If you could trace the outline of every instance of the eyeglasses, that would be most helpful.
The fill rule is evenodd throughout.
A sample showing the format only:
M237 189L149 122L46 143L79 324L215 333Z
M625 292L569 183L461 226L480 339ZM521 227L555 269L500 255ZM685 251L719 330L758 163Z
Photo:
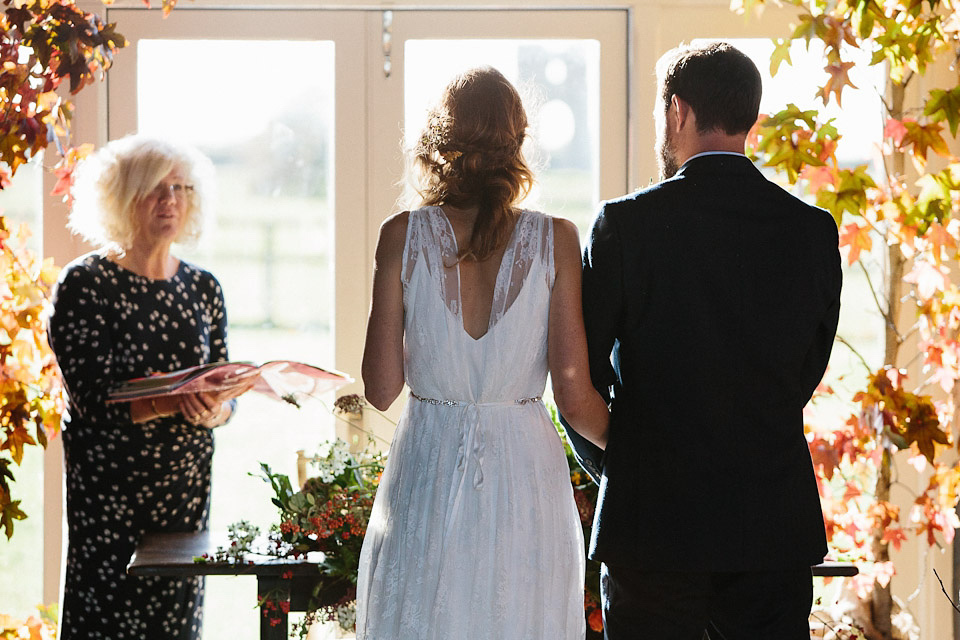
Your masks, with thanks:
M159 200L169 195L178 200L183 200L192 195L194 191L194 185L176 183L168 184L160 182L148 195Z

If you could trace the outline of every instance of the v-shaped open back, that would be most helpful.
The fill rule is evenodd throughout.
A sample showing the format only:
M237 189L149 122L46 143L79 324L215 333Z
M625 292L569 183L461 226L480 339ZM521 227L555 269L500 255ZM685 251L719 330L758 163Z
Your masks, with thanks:
M515 252L515 242L519 224L519 215L507 243L497 259L496 254L487 259L491 261L497 260L493 283L486 281L483 263L458 260L460 243L457 239L455 227L447 214L441 208L441 214L447 222L447 228L452 238L452 255L443 254L444 268L445 290L456 294L456 302L445 301L448 307L455 315L459 314L461 325L468 336L478 341L486 335L502 314L495 314L496 295L504 276L505 267L511 265ZM476 282L472 283L477 297L469 300L465 292L465 271L471 275ZM483 327L479 335L473 332L468 327ZM488 300L480 299L489 289L493 289ZM518 293L526 274L522 274L516 291ZM516 298L515 294L506 304L507 309ZM470 317L471 309L479 316L474 318Z
M469 334L467 326L482 326L483 318L476 323L465 323L461 267L457 263L458 246L453 226L440 207L426 207L410 213L403 263L406 339L422 343L423 349L408 349L405 360L409 374L411 359L427 358L423 366L452 358L464 361L463 371L451 372L458 367L451 362L444 374L451 380L462 379L463 386L478 389L477 375L487 375L498 359L508 359L524 346L507 346L515 342L539 343L545 335L550 293L554 277L552 220L546 215L529 211L521 211L498 266L485 332L480 335ZM514 315L507 313L522 299L523 312L509 327L503 328L505 319ZM540 368L540 354L530 354L534 366ZM526 371L535 380L541 377L540 372ZM487 306L476 304L469 307L485 310Z

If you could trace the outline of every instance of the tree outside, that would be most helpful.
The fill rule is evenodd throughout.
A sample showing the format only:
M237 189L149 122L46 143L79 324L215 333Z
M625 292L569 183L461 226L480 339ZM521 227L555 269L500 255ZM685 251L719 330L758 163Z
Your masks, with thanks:
M852 604L842 615L845 636L884 640L900 636L897 627L909 627L892 595L889 584L898 574L890 553L912 538L932 548L949 546L959 523L956 510L960 473L954 441L957 382L960 377L960 290L955 281L960 233L960 162L953 153L960 121L960 93L956 65L960 51L960 7L955 0L839 0L786 0L799 8L793 33L776 40L769 67L773 75L789 68L791 42L821 40L826 80L816 93L822 104L842 103L856 55L870 55L870 65L885 65L888 78L883 100L881 167L847 166L837 160L836 147L843 133L817 109L803 110L792 104L775 114L762 117L747 143L753 155L834 215L840 229L840 243L848 263L865 274L885 339L882 360L859 353L841 334L836 349L850 349L857 367L838 374L848 380L863 380L858 391L841 399L849 410L843 419L808 426L810 447L820 486L827 532L833 553L858 563L862 574L852 581ZM899 473L904 464L917 468L926 486L915 492L905 510L891 498L891 487L906 488ZM763 10L765 0L733 0L731 8L740 12ZM838 395L830 386L822 385L814 401Z

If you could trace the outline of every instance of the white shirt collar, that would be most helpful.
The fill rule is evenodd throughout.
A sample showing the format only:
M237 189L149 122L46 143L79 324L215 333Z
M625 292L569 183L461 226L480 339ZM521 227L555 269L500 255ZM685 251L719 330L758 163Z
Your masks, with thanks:
M692 160L703 156L722 155L728 155L742 157L746 158L747 156L745 154L741 153L725 151L704 151L696 154L687 159L683 164L683 167Z

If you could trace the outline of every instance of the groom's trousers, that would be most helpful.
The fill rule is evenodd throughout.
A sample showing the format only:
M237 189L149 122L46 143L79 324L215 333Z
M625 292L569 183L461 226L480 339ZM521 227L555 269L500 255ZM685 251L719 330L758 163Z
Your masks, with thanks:
M621 566L602 564L601 579L605 640L755 640L809 640L809 618L813 597L812 575L809 568L783 571L698 573L680 572L645 572Z

